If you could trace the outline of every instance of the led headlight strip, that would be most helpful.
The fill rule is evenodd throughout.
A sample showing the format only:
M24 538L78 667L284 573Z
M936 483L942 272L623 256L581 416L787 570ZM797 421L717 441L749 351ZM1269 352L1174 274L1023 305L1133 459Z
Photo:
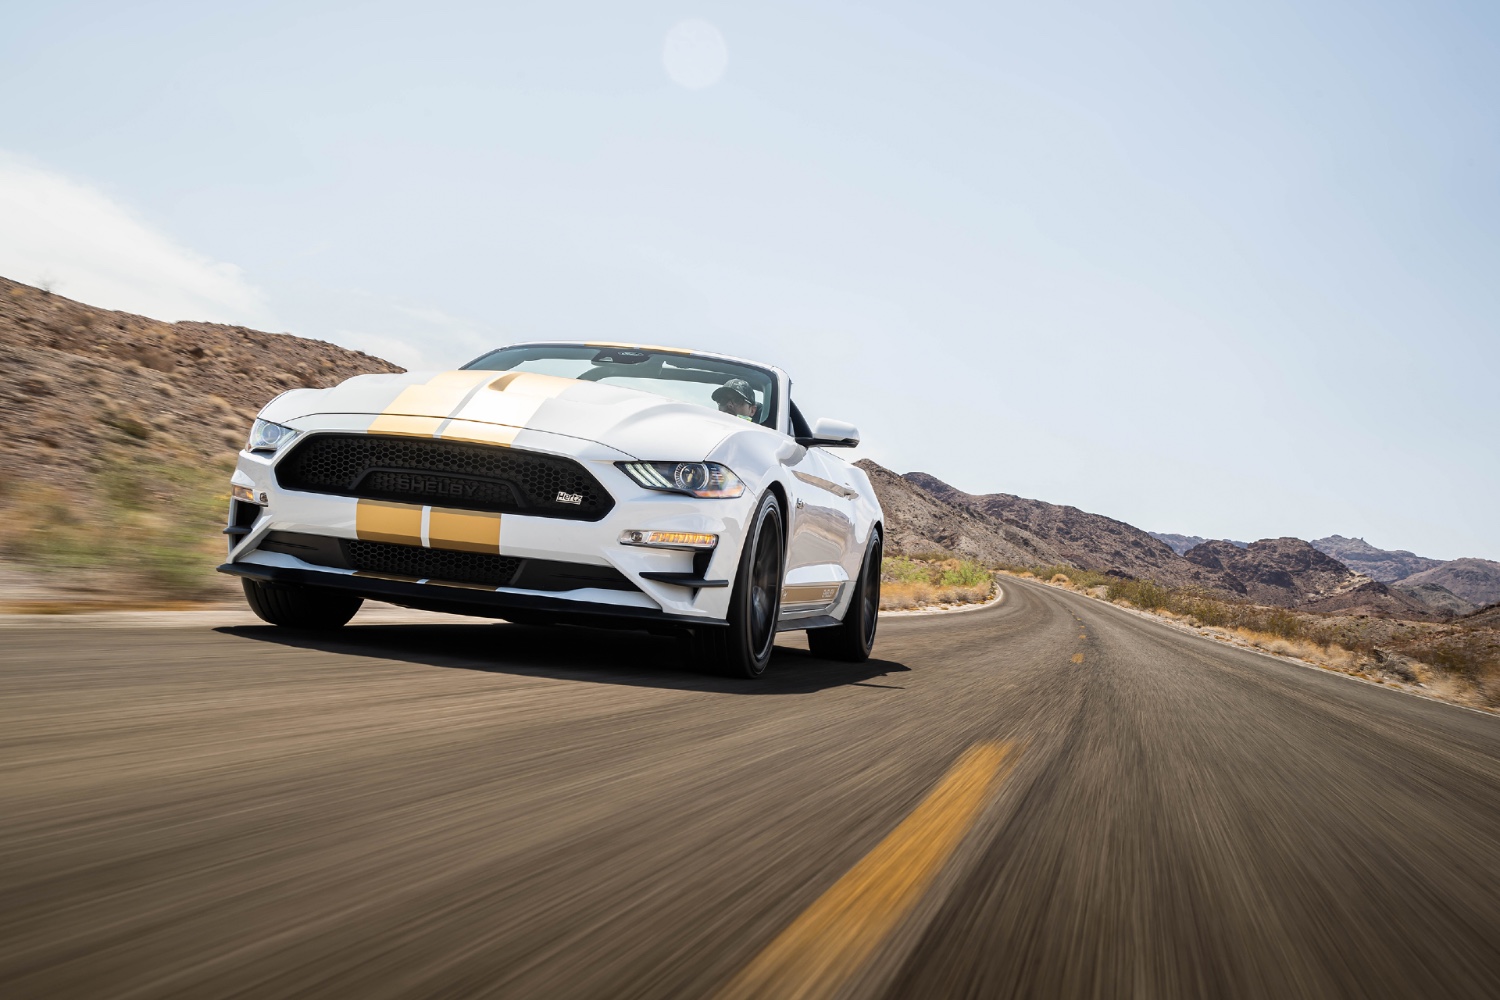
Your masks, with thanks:
M619 540L621 544L680 549L713 549L717 542L717 535L709 533L649 530L628 530L621 533Z
M734 498L743 495L745 487L743 483L728 467L712 462L623 462L617 464L634 482L646 489L685 494L702 498Z

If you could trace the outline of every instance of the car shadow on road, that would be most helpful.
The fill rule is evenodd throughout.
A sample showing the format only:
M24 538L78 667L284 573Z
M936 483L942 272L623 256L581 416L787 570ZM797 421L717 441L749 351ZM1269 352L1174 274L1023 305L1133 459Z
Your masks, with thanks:
M716 676L707 666L697 669L683 641L640 633L572 627L540 627L503 623L474 624L352 625L335 632L310 632L267 626L228 626L215 629L218 633L294 648L407 662L437 667L591 682L748 695L804 694L841 686L893 689L899 685L868 683L910 671L901 663L876 659L856 664L821 659L800 648L779 645L764 676L756 681Z

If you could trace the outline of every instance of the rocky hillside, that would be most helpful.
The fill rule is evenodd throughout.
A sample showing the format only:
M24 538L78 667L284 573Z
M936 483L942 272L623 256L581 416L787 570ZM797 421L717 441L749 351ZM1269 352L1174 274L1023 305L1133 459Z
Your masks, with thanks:
M887 514L887 527L893 550L910 552L940 548L989 561L1021 565L1065 564L1110 575L1152 580L1173 587L1196 587L1243 599L1289 607L1330 599L1371 582L1297 539L1265 540L1247 545L1226 541L1205 542L1180 555L1166 542L1124 522L1073 508L1005 494L971 495L922 472L900 476L869 461L863 461ZM1409 598L1383 591L1378 595L1364 594L1357 603L1425 617L1428 609Z
M1443 561L1419 556L1404 550L1384 550L1371 545L1362 538L1347 538L1336 534L1310 542L1313 547L1378 582L1392 583L1440 565Z
M1441 563L1431 568L1404 578L1400 581L1403 586L1418 586L1426 584L1436 584L1473 605L1483 606L1500 601L1500 562L1475 558L1461 558Z
M893 555L914 555L942 551L992 563L1025 565L1058 563L1064 561L1051 546L1025 531L996 521L977 512L941 500L907 478L866 459L857 463L868 475L886 514L886 553Z
M217 494L227 493L227 475L256 411L271 398L291 386L330 386L359 373L400 371L383 360L318 341L210 323L166 323L131 314L95 308L0 277L0 404L7 416L8 430L0 439L0 591L23 592L64 584L70 591L193 597L223 590L216 576L202 569L221 546L212 523L224 515Z
M1458 616L1467 615L1477 610L1476 605L1457 596L1446 588L1434 583L1411 584L1402 582L1390 586L1391 590L1417 602L1427 608L1443 614Z
M1293 607L1351 591L1370 581L1352 572L1343 564L1319 551L1303 540L1288 537L1260 540L1242 548L1228 541L1210 541L1189 550L1184 557L1188 561L1220 575L1222 586L1256 603Z
M73 490L84 486L114 445L148 456L222 465L240 448L255 412L272 397L291 387L332 385L359 373L401 371L383 360L319 341L210 323L164 323L131 314L95 308L0 277L0 400L10 421L10 433L0 437L0 459L10 480L42 481Z
M1082 568L1140 578L1151 578L1177 587L1197 584L1216 585L1218 581L1172 551L1168 545L1129 524L1069 506L1062 506L1006 494L970 495L930 475L918 472L903 477L951 506L978 512L1005 526L1039 539L1060 557L1056 560Z

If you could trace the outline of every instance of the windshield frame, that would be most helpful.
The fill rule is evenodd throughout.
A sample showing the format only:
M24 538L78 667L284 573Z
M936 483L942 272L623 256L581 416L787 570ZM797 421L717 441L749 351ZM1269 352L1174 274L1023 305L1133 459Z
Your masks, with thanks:
M737 369L748 369L765 377L770 388L765 400L760 404L763 412L760 420L748 421L754 425L784 433L787 386L786 374L775 367L728 356L670 348L594 342L529 342L508 345L488 351L462 366L461 370L482 370L507 371L515 368L481 368L483 363L507 351L537 348L562 348L600 352L610 349L636 351L663 358L663 362L675 359L691 359L705 363L700 367L694 366L696 370L734 377ZM711 385L711 379L660 379L664 381L700 382ZM651 393L665 399L679 399L664 394ZM628 366L622 366L621 375L629 375ZM652 391L628 386L618 386L644 392ZM601 381L597 379L577 379L581 381ZM711 412L723 412L704 406Z

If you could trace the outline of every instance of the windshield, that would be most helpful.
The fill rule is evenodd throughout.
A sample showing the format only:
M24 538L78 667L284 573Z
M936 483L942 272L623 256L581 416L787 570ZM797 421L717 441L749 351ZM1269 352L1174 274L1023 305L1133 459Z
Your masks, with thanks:
M464 369L531 372L640 390L736 415L774 429L777 409L775 374L766 369L704 356L650 350L646 348L622 348L581 345L526 345L499 349L465 365Z

